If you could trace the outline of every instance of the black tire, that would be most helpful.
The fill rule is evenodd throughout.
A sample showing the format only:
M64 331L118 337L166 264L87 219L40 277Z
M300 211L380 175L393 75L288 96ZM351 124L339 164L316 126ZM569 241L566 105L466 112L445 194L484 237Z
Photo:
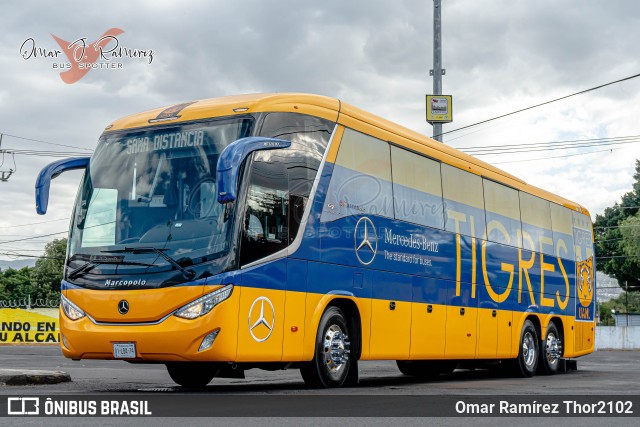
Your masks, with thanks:
M535 328L533 324L530 320L526 320L523 325L519 342L519 353L514 365L514 374L518 376L527 377L531 377L535 375L539 359L539 353L538 336Z
M441 375L447 375L451 374L455 370L457 366L457 362L455 361L441 361L439 364L438 369Z
M167 369L170 376L173 381L181 386L193 388L200 388L206 386L215 376L218 370L218 365L214 363L198 362L173 362L166 364Z
M547 329L545 338L540 343L540 355L539 372L548 375L556 374L559 370L560 362L562 355L562 344L560 335L558 330L554 323L549 323Z
M351 344L349 340L349 333L348 324L342 311L338 307L330 306L322 315L316 336L315 354L312 361L303 363L300 369L302 377L307 386L314 388L333 388L340 387L347 381L348 377L353 377L353 372L349 375L351 370L357 369L357 362L351 350Z
M415 377L421 379L435 379L441 374L449 374L455 370L457 363L454 361L408 361L398 360L396 362L399 369L404 375Z

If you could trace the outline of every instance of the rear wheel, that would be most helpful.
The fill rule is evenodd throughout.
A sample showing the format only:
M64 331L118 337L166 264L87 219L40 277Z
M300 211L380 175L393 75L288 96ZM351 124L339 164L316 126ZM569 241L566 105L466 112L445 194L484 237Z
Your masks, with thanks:
M545 339L540 342L540 361L541 359L540 367L543 374L552 375L558 372L560 361L562 354L562 344L558 330L554 323L550 323L547 328Z
M338 307L331 306L327 309L321 318L317 333L314 360L302 364L301 371L303 379L308 386L316 388L323 387L341 387L347 380L350 370L357 369L356 362L351 352L351 346L347 322L343 313Z
M206 386L215 376L218 370L218 365L214 363L196 362L174 362L166 364L167 369L170 376L174 382L182 386L187 387L197 388Z
M533 324L530 320L526 320L523 325L520 341L519 355L515 362L515 368L514 370L517 375L525 377L531 377L535 374L538 363L539 355L538 336L535 328Z

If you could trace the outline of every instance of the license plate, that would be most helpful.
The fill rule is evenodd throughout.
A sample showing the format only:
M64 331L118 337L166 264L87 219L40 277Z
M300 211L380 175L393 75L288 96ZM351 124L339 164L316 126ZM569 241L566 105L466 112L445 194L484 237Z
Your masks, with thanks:
M136 358L136 350L135 343L113 343L113 350L114 358L119 359L127 359Z

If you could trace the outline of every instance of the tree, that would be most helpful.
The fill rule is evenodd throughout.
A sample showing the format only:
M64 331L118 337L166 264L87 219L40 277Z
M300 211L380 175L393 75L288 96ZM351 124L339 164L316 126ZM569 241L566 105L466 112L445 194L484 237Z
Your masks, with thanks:
M3 271L0 275L0 290L1 292L0 299L5 300L13 300L13 301L26 298L32 293L31 274L31 267L24 267L23 269L17 270L10 268Z
M600 320L603 325L612 325L614 321L613 319L612 310L613 310L617 313L640 313L640 292L629 292L629 294L622 293L620 296L604 303L600 304Z
M622 236L622 246L626 256L636 259L640 259L640 211L636 215L629 217L620 223L621 225L620 229Z
M622 196L620 203L616 203L611 207L606 208L603 215L596 215L594 226L596 243L597 269L617 279L620 284L627 283L630 291L640 290L640 240L636 236L640 237L640 227L634 227L640 224L640 217L636 216L640 210L640 161L636 160L633 189ZM623 230L636 230L628 232L627 237L623 237Z
M45 299L50 298L56 298L60 291L60 286L63 275L64 263L66 253L67 239L56 239L45 246L45 253L43 257L37 260L35 265L32 269L31 274L32 290L31 295L32 299L41 298Z

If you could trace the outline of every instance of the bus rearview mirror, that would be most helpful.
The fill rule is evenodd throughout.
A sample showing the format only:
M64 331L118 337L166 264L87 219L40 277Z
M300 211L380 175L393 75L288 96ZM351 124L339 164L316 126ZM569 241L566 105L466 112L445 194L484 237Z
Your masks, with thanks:
M50 185L51 180L57 177L64 172L71 170L81 169L85 169L89 166L90 157L82 157L80 158L69 158L53 162L43 168L37 177L35 188L36 210L39 215L44 215L47 211L49 197Z
M235 141L228 145L221 153L217 163L217 201L222 204L227 204L235 201L237 197L237 191L238 177L241 165L248 155L255 151L281 149L290 147L291 142L286 140L261 137L247 137Z

